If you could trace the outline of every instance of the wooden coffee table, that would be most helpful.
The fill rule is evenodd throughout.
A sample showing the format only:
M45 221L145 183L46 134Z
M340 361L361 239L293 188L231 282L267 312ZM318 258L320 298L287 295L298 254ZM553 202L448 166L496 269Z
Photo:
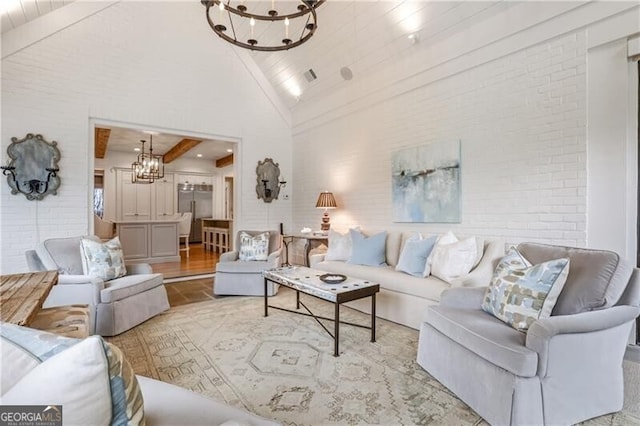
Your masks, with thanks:
M0 311L0 319L3 321L24 326L29 326L40 310L52 287L57 283L58 277L58 271L46 271L40 272L24 273L0 276L0 303L2 307Z
M320 325L334 340L334 357L339 356L339 327L341 323L371 330L371 342L375 342L376 300L376 295L379 291L379 284L365 280L349 277L343 282L334 284L325 283L319 277L327 272L299 266L289 266L263 271L264 283L264 317L268 316L268 307L307 316L313 317ZM360 299L371 296L371 303L370 326L340 321L340 304L347 302ZM268 304L267 290L269 281L294 289L296 293L296 311ZM334 304L334 319L315 315L300 299L300 292ZM334 330L333 334L319 319L334 321ZM304 307L307 313L299 312L300 306Z

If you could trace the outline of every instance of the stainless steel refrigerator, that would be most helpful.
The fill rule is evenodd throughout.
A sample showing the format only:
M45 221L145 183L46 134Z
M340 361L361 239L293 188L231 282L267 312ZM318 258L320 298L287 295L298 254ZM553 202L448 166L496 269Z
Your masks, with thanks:
M205 218L211 218L213 209L213 185L208 185L178 184L178 213L192 212L192 221L189 242L201 242L201 231L202 223L200 219Z

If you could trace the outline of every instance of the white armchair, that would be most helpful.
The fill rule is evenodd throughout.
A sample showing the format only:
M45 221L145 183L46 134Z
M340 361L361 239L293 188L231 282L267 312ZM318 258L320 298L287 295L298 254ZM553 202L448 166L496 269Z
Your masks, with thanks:
M525 333L514 329L481 309L486 288L452 288L443 292L440 305L428 307L421 324L417 362L429 373L471 407L489 423L503 425L557 425L574 424L590 418L621 410L623 405L623 357L633 323L640 313L640 270L631 268L614 252L528 243L518 245L519 252L533 264L566 257L570 259L569 274L551 316L535 321Z
M27 262L31 271L57 270L60 274L57 285L53 287L43 306L48 307L62 306L74 304L88 304L91 312L91 333L106 336L117 335L168 309L169 305L162 274L154 274L149 264L136 264L126 265L127 275L112 280L106 281L83 274L82 258L80 248L81 237L48 239L39 244L35 250L26 252Z
M282 266L283 245L282 238L278 231L272 230L269 233L269 253L267 261L239 261L240 234L244 232L252 236L257 235L266 231L238 231L234 247L234 251L223 253L217 265L213 291L214 295L239 295L264 296L264 280L262 276L262 271ZM269 281L268 286L268 296L272 296L277 293L279 286Z

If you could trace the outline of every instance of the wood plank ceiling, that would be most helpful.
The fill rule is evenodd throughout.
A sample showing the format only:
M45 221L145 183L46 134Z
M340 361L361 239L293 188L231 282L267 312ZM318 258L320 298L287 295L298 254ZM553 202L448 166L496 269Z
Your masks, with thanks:
M349 84L358 84L358 79L385 68L412 53L411 49L419 48L428 66L429 46L448 37L459 36L466 29L518 3L517 1L480 1L370 0L328 0L317 9L318 28L313 36L307 43L287 51L275 52L249 52L252 58L287 106L293 111L301 101L308 103L327 97ZM5 7L2 16L3 32L72 1L68 0L2 0ZM274 22L254 35L264 45L280 39L284 36L283 22ZM234 27L240 40L250 39L251 31L247 19L235 23ZM202 21L193 23L208 28L204 6L198 1L185 3L186 7L195 7L201 10ZM243 3L256 11L269 6L271 2L247 0ZM210 31L208 37L201 39L206 43L227 43ZM305 73L311 68L318 79L306 80ZM417 43L407 37L412 33L417 35ZM353 77L353 82L346 78L350 73ZM287 2L275 1L276 10L279 3ZM243 49L234 45L232 49ZM148 7L154 7L152 1Z
M3 0L0 2L1 24L1 31L4 33L25 23L31 21L52 11L60 8L73 2L75 0Z

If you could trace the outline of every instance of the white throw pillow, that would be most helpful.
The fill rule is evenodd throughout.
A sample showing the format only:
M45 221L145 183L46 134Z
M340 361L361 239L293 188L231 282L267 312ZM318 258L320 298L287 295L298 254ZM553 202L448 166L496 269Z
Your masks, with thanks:
M121 277L126 275L126 270L122 248L118 235L116 237L103 243L90 238L82 238L80 247L83 260L83 274L102 279L105 281Z
M450 230L445 234L440 236L437 241L427 260L423 273L423 277L427 277L432 274L432 269L431 265L432 265L435 254L435 249L440 245L448 244L457 242L458 240L452 232Z
M352 250L352 242L350 232L343 234L330 229L328 236L328 248L325 256L325 260L330 261L346 261L350 258Z
M239 259L242 261L265 261L268 259L269 251L269 232L264 232L254 236L253 236L243 231L240 234L240 240Z
M472 237L461 241L446 243L437 243L430 257L431 261L431 274L449 283L458 278L468 274L474 265L477 257L477 245L476 238Z
M4 405L63 405L63 416L65 424L91 425L109 425L112 418L112 403L107 362L101 340L98 336L92 336L57 354L34 368L19 381L0 398L0 403Z

